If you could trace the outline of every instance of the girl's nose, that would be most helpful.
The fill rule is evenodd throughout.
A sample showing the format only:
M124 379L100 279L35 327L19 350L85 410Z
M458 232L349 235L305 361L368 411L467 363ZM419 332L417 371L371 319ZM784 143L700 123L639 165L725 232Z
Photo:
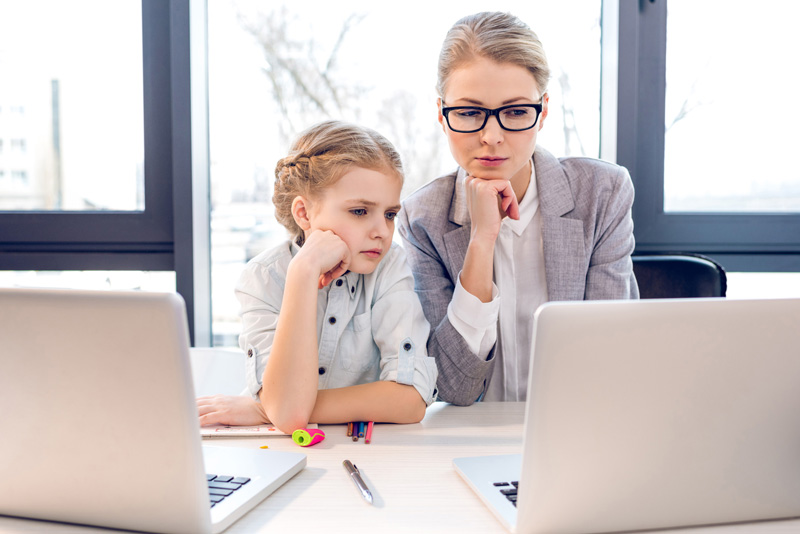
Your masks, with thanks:
M381 238L385 237L391 233L390 224L388 220L382 215L380 217L376 217L376 221L372 225L371 237L376 238Z

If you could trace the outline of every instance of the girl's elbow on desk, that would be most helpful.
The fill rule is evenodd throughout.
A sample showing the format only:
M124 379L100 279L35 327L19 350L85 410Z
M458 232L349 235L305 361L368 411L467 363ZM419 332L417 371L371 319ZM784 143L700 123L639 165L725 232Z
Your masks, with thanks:
M278 413L274 418L270 414L270 423L286 434L292 434L296 429L308 428L309 417L297 412L293 413L289 412L290 413Z
M427 406L424 400L413 386L407 385L402 385L403 399L395 403L395 407L394 420L390 422L405 424L419 423L425 416Z
M261 402L269 422L283 432L289 434L298 429L307 427L312 414L305 410L298 408L297 403L284 401L272 402L265 400L262 395Z

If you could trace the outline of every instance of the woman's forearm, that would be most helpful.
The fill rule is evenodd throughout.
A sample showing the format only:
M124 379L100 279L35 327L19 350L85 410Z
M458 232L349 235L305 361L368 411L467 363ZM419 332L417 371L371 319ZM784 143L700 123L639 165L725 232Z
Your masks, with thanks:
M494 240L473 238L469 243L460 277L460 282L464 289L485 303L492 300Z

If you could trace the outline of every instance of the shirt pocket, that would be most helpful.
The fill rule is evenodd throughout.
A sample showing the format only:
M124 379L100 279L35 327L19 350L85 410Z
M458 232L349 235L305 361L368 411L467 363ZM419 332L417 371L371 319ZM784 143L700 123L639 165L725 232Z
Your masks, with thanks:
M342 334L339 347L339 352L342 368L350 372L361 373L377 366L380 359L379 351L373 339L371 328L371 311L355 316L346 326Z

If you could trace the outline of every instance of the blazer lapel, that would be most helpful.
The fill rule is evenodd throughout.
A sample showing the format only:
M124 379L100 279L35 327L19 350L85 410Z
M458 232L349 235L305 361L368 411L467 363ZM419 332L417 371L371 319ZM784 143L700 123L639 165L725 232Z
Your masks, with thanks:
M451 222L459 227L444 234L443 238L447 255L447 265L453 280L455 280L463 266L470 238L471 226L464 190L462 185L466 174L464 170L459 167L454 183L453 201L450 209L449 218Z
M583 300L585 291L585 278L586 268L585 261L584 226L582 221L563 217L574 209L574 202L567 178L558 160L547 151L538 147L534 151L534 163L540 203L544 260L549 300Z

